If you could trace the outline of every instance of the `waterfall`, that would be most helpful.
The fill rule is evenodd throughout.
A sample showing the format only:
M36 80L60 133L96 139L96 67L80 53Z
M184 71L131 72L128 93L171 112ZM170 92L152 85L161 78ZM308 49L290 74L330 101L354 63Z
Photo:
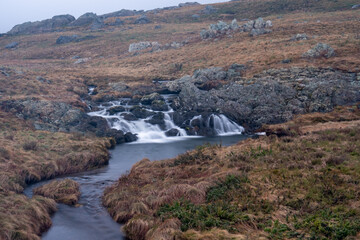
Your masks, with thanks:
M141 118L136 117L130 113L130 109L135 106L129 104L130 99L121 99L118 101L113 101L100 105L98 111L87 113L91 116L98 116L106 119L111 128L123 131L125 133L130 132L137 135L138 139L137 143L158 142L167 142L173 140L181 140L188 136L186 131L175 124L172 118L172 115L174 111L170 106L168 99L169 99L169 95L163 95L163 96L168 107L168 111L155 111L148 108L149 107L141 106L149 116ZM245 130L240 126L230 120L224 115L219 115L213 114L204 119L201 115L193 117L190 121L190 126L193 126L194 121L197 120L202 123L203 126L214 130L217 135L233 135L240 134ZM110 109L115 107L123 107L121 111L110 114ZM158 114L161 116L159 122L154 121L153 117ZM129 115L133 117L133 119L129 119Z

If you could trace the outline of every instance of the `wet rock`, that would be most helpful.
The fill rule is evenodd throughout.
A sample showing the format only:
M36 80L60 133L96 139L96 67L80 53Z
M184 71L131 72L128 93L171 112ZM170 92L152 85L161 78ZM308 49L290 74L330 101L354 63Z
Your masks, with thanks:
M151 109L155 111L168 111L168 107L166 103L162 100L155 100L153 101L152 101L151 105Z
M291 39L291 41L295 41L308 40L308 36L305 34L298 34L294 35Z
M135 117L139 118L144 119L150 116L154 115L154 113L152 112L150 112L140 106L135 106L131 108L130 111Z
M164 101L164 98L158 93L151 93L153 94L146 95L141 98L141 104L147 105L151 105L153 101L157 100L158 101Z
M15 48L20 44L17 42L12 42L8 44L4 47L7 49L11 49Z
M125 142L132 142L137 141L138 137L136 135L129 132L127 133L126 133L124 137L125 137Z
M175 128L171 129L165 132L165 135L169 137L173 137L178 136L180 132L179 131L178 129L173 129Z
M315 47L309 50L305 53L304 52L303 57L308 58L318 58L322 57L329 58L335 56L335 52L334 49L327 44L322 43L318 43Z
M122 106L113 106L115 107L110 107L112 108L108 109L108 111L110 115L114 115L120 112L124 112L125 110L126 109Z
M122 113L121 116L127 121L135 121L139 119L132 114L130 113Z
M159 125L163 130L165 126L165 122L164 117L165 117L164 113L160 112L159 112L154 115L148 120L146 120L146 122L154 125Z
M134 24L146 24L151 23L151 20L145 15L143 15L141 16L134 21Z

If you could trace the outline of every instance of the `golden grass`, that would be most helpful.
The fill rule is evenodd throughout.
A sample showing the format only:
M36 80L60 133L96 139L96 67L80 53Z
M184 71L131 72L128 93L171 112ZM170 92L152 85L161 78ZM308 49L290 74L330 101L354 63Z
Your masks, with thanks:
M79 184L75 181L70 179L67 179L63 180L56 180L42 186L34 189L33 192L36 195L38 195L52 199L59 203L63 203L69 205L75 205L78 203L80 196L80 188Z

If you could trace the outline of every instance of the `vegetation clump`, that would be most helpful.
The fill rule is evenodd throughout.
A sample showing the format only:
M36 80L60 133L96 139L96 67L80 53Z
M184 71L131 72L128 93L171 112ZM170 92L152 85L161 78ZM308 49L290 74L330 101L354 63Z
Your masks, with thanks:
M69 205L75 205L78 203L80 196L80 189L79 184L75 181L70 179L66 179L64 180L57 180L53 181L50 183L34 189L33 191L35 195L40 195L49 198L53 199L57 202L59 203L63 203Z

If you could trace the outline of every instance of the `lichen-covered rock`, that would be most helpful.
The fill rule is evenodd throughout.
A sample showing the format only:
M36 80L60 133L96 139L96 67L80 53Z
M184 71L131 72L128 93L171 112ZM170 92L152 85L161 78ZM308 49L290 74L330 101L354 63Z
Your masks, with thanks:
M308 40L308 38L307 34L298 34L294 35L291 39L291 41L295 41Z
M327 44L323 43L318 43L315 47L309 50L305 53L304 52L303 57L308 58L318 58L322 57L329 58L335 56L335 52L333 48Z

